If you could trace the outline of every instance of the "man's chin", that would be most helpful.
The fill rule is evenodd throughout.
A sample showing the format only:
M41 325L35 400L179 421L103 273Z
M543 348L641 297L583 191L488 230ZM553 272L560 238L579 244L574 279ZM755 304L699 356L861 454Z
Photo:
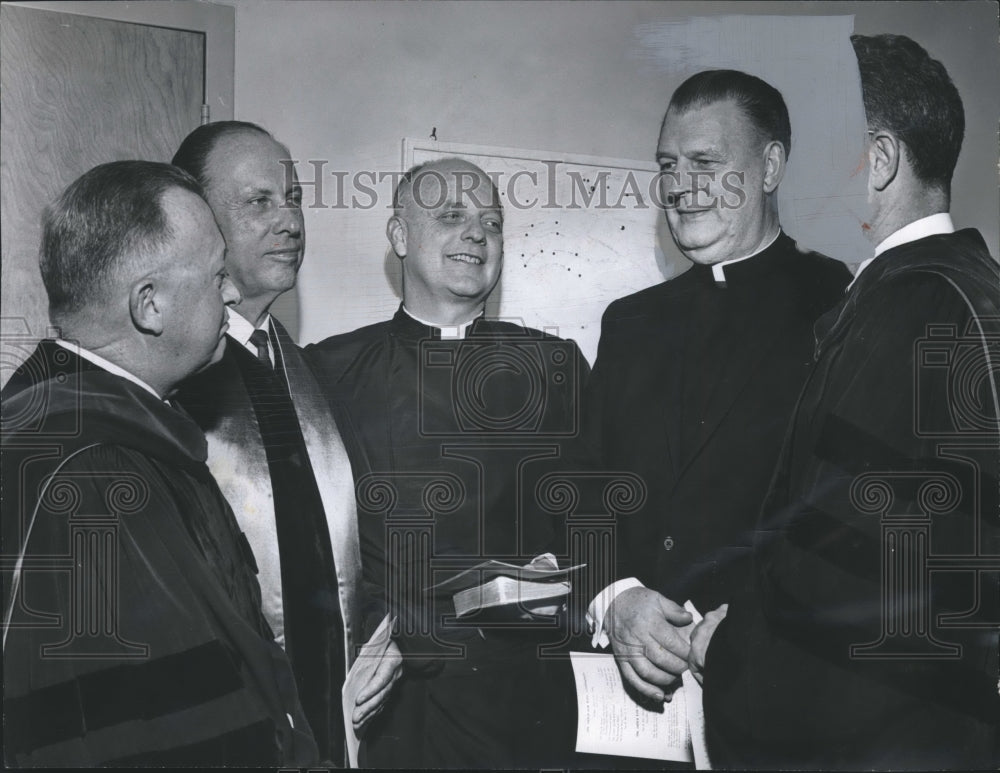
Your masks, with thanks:
M197 369L196 373L200 373L221 361L225 351L226 344L226 337L222 336L210 359Z

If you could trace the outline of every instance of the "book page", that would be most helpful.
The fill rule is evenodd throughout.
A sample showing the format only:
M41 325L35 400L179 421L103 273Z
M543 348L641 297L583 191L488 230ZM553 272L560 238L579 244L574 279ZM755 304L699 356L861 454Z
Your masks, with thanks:
M533 564L519 566L495 560L487 560L433 585L427 586L425 590L441 592L462 590L469 587L483 584L496 577L500 576L529 581L547 581L555 579L566 579L570 573L582 568L584 564L562 568Z
M651 711L640 706L626 693L614 656L610 654L570 652L576 686L578 709L578 729L576 747L578 752L686 762L693 762L688 726L685 687L677 688L670 703L663 703L663 713Z

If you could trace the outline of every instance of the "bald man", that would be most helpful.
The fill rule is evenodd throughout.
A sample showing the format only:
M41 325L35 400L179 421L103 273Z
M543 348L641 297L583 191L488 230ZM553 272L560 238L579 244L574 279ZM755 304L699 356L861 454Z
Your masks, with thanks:
M185 382L178 397L209 437L208 464L231 504L257 559L265 616L292 663L301 698L324 760L338 767L346 762L345 732L340 691L360 645L381 616L362 588L353 481L341 436L344 429L333 416L288 332L269 311L278 297L294 288L304 255L305 232L300 203L301 194L288 149L257 124L227 120L197 127L182 143L172 161L200 181L226 243L226 271L242 296L229 313L228 346L220 364ZM359 728L386 695L399 665L399 657L384 659L347 719Z
M490 557L522 565L552 545L556 529L528 503L536 481L561 456L563 439L574 427L575 398L587 365L575 344L521 326L484 318L484 304L500 279L503 262L503 212L496 189L482 169L460 159L445 159L411 169L398 184L386 234L402 267L403 301L393 319L322 341L304 351L331 401L346 408L361 442L353 452L358 483L360 531L366 577L385 588L386 600L399 619L399 638L407 666L396 697L370 730L364 762L373 767L453 767L496 768L537 765L539 745L545 742L540 643L559 634L551 619L492 625L456 620L451 598L434 596L427 587Z

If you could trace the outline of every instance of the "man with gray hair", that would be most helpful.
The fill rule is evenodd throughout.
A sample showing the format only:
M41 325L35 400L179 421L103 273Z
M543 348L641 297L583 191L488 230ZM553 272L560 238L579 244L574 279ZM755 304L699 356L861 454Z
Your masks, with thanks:
M20 767L111 766L304 766L320 760L285 658L263 616L251 553L228 505L206 467L206 442L197 424L167 401L182 379L220 359L225 346L226 306L241 299L224 271L224 242L197 182L174 166L140 161L119 161L96 167L71 184L43 216L40 268L59 339L43 340L2 391L3 421L4 754L7 765Z

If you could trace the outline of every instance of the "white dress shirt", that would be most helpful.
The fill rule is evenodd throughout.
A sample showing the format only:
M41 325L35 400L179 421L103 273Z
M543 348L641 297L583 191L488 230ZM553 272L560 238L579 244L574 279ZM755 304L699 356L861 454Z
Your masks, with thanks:
M858 267L855 273L854 278L847 288L849 290L863 271L877 258L886 251L893 248L928 236L954 233L955 229L949 213L945 212L928 216L912 222L894 232L876 246L873 256L862 262Z
M270 333L270 313L266 314L260 325L256 328L237 312L227 307L229 325L228 334L237 341L256 358L258 354L256 345L250 342L250 336L259 328L268 334L268 356L273 367L275 359Z

